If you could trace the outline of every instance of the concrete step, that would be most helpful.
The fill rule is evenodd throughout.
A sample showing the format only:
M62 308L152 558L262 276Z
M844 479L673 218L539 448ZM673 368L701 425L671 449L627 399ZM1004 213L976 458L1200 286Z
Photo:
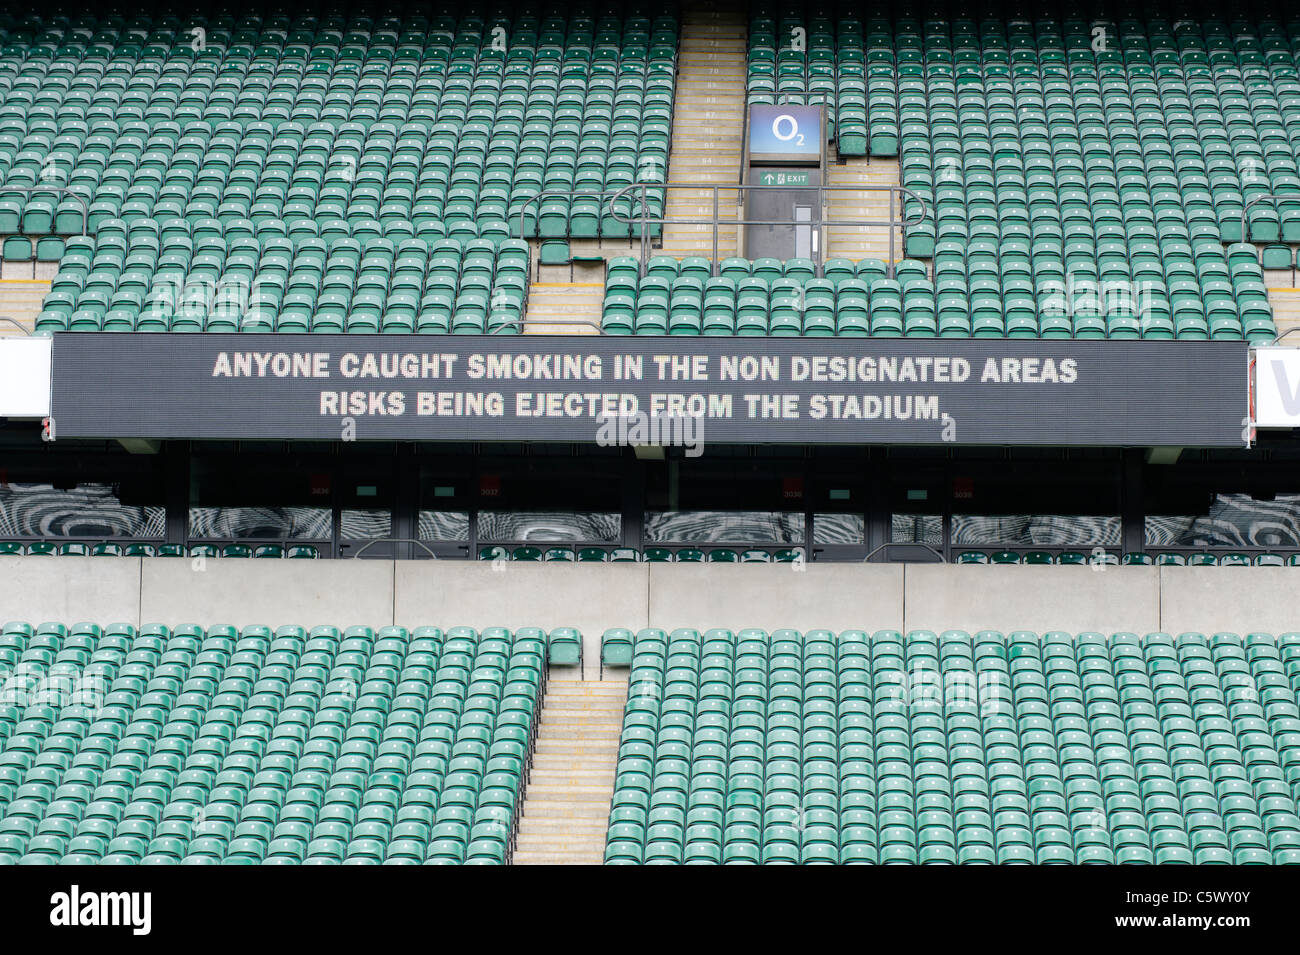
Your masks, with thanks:
M586 782L597 782L613 778L615 774L613 766L602 767L598 762L594 767L588 764L575 764L572 760L558 759L548 766L536 760L530 776L530 782L562 782L565 778Z
M560 740L552 739L536 745L534 762L536 766L551 765L551 760L560 760L569 763L573 761L591 761L586 764L593 768L603 765L605 759L612 753L617 753L617 742L599 743L579 739L573 740Z
M525 851L516 853L512 861L514 865L586 865L599 866L603 860L598 856L592 859L590 852L582 851L557 852L552 851Z
M843 164L833 163L828 167L827 184L838 187L855 187L848 191L832 191L827 193L826 256L857 260L865 258L890 259L890 235L888 226L871 226L835 225L835 219L846 220L861 219L884 220L889 219L890 201L888 193L866 190L864 186L896 186L900 184L900 166L896 160L866 159L853 157ZM902 258L901 234L895 229L894 259ZM901 217L903 211L896 204L895 217Z
M574 801L565 806L558 799L541 802L525 803L524 812L537 823L529 828L541 834L552 834L558 832L571 832L582 835L595 831L603 834L606 825L609 808L609 800L592 801L584 803Z
M679 47L677 86L669 166L669 184L715 183L731 186L739 182L747 75L747 21L739 5L684 11ZM671 255L713 255L712 227L674 224L670 220L664 227L661 253ZM668 190L664 217L669 220L712 218L712 200L707 190ZM717 256L734 255L737 245L734 226L729 232L719 231Z
M604 844L604 833L576 833L572 835L557 834L553 835L532 835L518 840L516 851L563 852L579 850L603 852Z
M582 720L574 719L547 719L547 728L553 738L562 739L583 739L582 733L594 730L608 731L616 727L621 728L621 718L615 718Z
M550 820L556 825L565 825L569 823L585 825L596 819L605 820L610 808L610 796L585 800L550 798L525 804L523 817L529 820L542 819Z
M1300 327L1300 289L1268 287L1268 300L1273 309L1274 321L1279 335L1292 331L1285 343L1294 344L1298 334L1291 330Z
M557 814L552 815L535 807L531 814L525 806L525 813L530 815L532 819L527 835L531 839L551 839L588 838L593 835L603 840L607 826L608 803L597 804L593 803L582 816L572 814L566 815Z
M603 837L606 825L606 818L584 820L558 816L552 816L534 813L534 829L540 834L544 834L559 830L564 830L579 834L595 832ZM524 809L528 812L528 805L526 801Z
M604 291L603 280L599 282L583 282L535 283L530 286L525 315L525 334L598 334ZM593 324L576 324L579 319Z
M609 751L577 752L541 751L535 758L534 765L540 768L566 770L571 769L595 772L608 770L604 763ZM602 726L602 731L612 734L614 728Z
M554 698L548 694L545 705L548 712L553 713L562 713L572 711L577 715L587 715L590 710L601 710L614 700L621 697L620 688L595 694Z
M604 845L602 837L594 839L558 839L518 841L515 852L527 859L529 854L547 855L574 854L576 860L578 852L585 856L603 853ZM591 863L596 865L597 859L593 859Z
M623 710L627 691L626 681L600 682L569 678L551 679L542 702L541 717L513 860L513 864L598 864L602 859L609 808L613 791Z
M36 317L39 313L44 299L50 288L50 281L46 280L26 278L0 278L0 318L10 319L20 325L21 330L9 321L0 322L0 336L21 335L32 330ZM22 264L30 267L30 262Z

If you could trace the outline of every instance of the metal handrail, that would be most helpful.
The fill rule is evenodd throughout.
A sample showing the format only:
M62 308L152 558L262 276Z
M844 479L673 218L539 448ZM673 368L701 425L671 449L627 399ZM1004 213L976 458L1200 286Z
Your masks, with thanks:
M874 548L862 558L862 562L870 561L873 556L881 551L891 547L897 547L901 546L912 547L918 547L928 551L935 555L940 563L946 563L944 556L939 550L932 546L921 542L894 541L883 543Z
M531 717L524 766L521 773L520 787L517 793L509 836L505 853L505 865L511 865L517 845L518 835L525 808L527 787L531 779L537 740L540 734L541 716L549 683L549 655L544 642L543 649L543 658L539 678L539 688L533 712Z
M1270 344L1275 345L1279 343L1284 338L1291 334L1300 332L1300 326L1296 326L1288 329L1278 334Z
M11 317L4 316L0 316L0 323L5 323L10 324L17 328L25 335L29 337L33 334L32 331L27 328L15 319Z
M583 319L534 319L530 320L524 317L506 322L487 333L490 335L499 334L507 328L518 328L522 335L525 326L531 322L535 324L585 326L595 329L598 334L603 335L607 333L599 323Z
M558 190L548 189L540 192L526 200L520 208L519 213L519 221L520 227L518 239L527 240L525 215L528 209L534 205L539 205L539 228L540 226L540 204L544 198L570 198L584 196L598 197L615 196L624 190Z
M372 546L378 544L392 544L403 543L416 545L425 551L431 559L438 559L437 554L422 541L418 539L404 538L379 538L368 541L355 551L349 555L349 559L356 559Z
M907 227L922 224L929 216L929 210L923 198L907 187L871 185L839 186L830 185L780 186L745 184L735 186L715 184L655 183L637 182L621 188L610 200L608 210L613 219L633 226L640 222L641 260L645 263L648 244L647 225L712 225L713 235L712 245L714 268L718 265L718 234L722 221L719 215L719 192L735 190L741 195L747 190L807 191L816 193L818 210L825 208L827 192L884 191L890 193L890 219L839 220L829 223L823 218L807 224L871 227L884 226L889 227L890 249L887 273L892 279L895 271L895 228L902 228L904 242ZM645 214L648 189L672 189L711 190L713 198L713 215L711 219L697 219L650 217ZM895 205L899 194L909 196L920 205L920 218L895 218ZM745 226L752 225L791 226L802 224L787 220L735 218L726 220L726 225ZM635 220L630 213L622 215L617 204L621 199L630 199L633 191L639 191L642 213Z
M719 228L724 223L720 216L720 192L734 190L738 193L737 205L745 190L816 191L818 210L826 206L826 192L890 192L890 216L888 220L852 219L830 221L821 219L809 224L860 227L889 227L890 249L887 273L892 278L895 271L895 228L902 229L904 242L907 227L919 225L930 218L930 210L924 199L908 187L872 185L852 186L821 185L815 186L768 186L757 184L724 185L713 183L679 183L635 182L614 190L544 190L526 200L519 210L519 239L526 240L526 211L548 198L594 197L605 200L597 215L609 214L615 221L631 226L640 225L640 260L643 267L647 260L650 225L707 225L712 227L712 260L715 271L718 267ZM650 217L645 214L648 189L711 190L713 215L710 219ZM896 203L899 195L906 195L920 205L920 218L896 218ZM795 226L792 220L749 219L726 219L726 225L758 225ZM635 190L640 192L641 214L635 217L631 206ZM625 214L618 205L621 199L629 203Z
M1300 203L1300 193L1278 194L1269 193L1255 195L1245 201L1241 217L1242 235L1241 242L1250 242L1248 232L1248 212L1252 205L1265 199L1289 201Z
M88 226L89 202L77 191L67 187L41 185L37 186L11 185L6 184L0 187L0 193L16 191L30 194L47 192L60 193L71 196L80 208L82 213L83 225L81 235L89 236ZM46 233L46 235L60 235L60 233Z

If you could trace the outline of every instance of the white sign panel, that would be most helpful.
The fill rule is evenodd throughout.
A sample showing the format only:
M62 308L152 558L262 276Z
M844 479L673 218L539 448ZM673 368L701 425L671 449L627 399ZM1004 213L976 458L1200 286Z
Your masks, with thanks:
M1300 427L1300 348L1264 347L1255 350L1255 425L1260 428L1285 428Z
M48 338L25 338L0 338L0 417L19 418L43 418L49 416L51 403L51 356L52 340Z

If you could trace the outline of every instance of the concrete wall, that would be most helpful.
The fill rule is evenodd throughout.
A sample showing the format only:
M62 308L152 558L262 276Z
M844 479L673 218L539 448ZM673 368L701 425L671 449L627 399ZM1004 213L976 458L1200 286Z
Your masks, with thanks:
M242 626L255 623L277 626L285 624L350 626L355 625L385 626L394 623L394 562L357 560L206 560L141 558L140 622L195 623L206 627L218 623ZM87 558L92 565L105 559Z
M1160 576L1157 567L1127 567L907 564L905 594L905 629L960 629L972 632L985 629L1006 632L1013 630L1085 632L1160 631Z
M649 564L649 625L669 629L678 627L773 628L782 627L839 629L897 627L903 624L903 590L904 564L835 564Z
M18 557L0 556L0 618L27 622L98 623L123 622L138 624L141 587L141 560L136 558L102 558Z
M1190 631L1209 634L1218 631L1279 633L1300 630L1300 567L1162 567L1160 588L1162 629L1171 633Z
M1222 630L1280 632L1300 629L1300 568L1200 568L984 566L921 564L810 564L800 571L787 564L574 564L359 560L284 561L37 557L0 557L0 620L228 624L438 625L576 627L583 631L593 655L602 629L614 626L766 628L961 629L1170 632Z

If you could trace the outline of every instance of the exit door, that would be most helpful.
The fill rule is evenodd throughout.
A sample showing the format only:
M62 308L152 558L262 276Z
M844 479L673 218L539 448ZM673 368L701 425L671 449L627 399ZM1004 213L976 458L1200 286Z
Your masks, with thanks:
M744 218L750 223L744 227L741 254L749 258L772 257L784 260L796 257L819 261L824 243L821 233L822 212L819 207L821 178L820 171L815 169L751 169L750 183L752 187L744 190Z

